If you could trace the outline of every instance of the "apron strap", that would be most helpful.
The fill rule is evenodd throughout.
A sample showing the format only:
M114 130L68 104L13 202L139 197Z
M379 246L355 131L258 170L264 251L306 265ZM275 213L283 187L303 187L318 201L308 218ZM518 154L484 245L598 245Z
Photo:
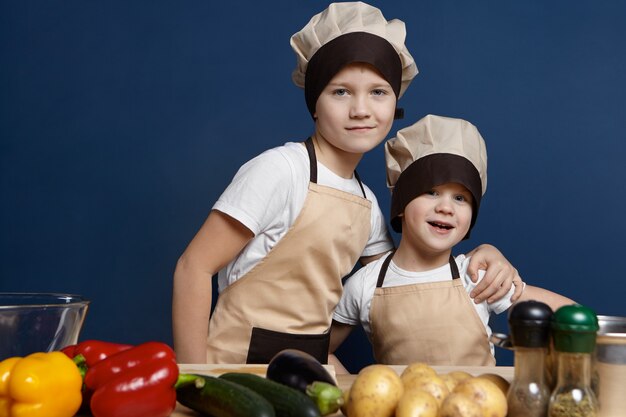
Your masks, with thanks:
M394 249L383 262L378 277L376 288L381 288L389 266L391 260L395 251ZM449 263L451 271L452 279L460 279L460 274L454 256L450 255Z
M313 143L311 137L310 137L304 142L309 156L310 166L310 182L317 183L317 162L316 155ZM366 194L362 183L358 174L355 169L354 174L356 179L360 187L364 198L366 198Z
M452 277L452 279L460 279L460 274L458 268L458 267L454 258L451 254L450 256L449 263L451 271Z
M305 145L308 153L310 164L310 182L317 183L317 161L314 147L311 136L305 141Z
M387 257L384 261L381 267L379 274L377 283L376 288L381 288L389 265L394 253L396 253L394 249Z
M366 198L366 196L364 188L359 176L356 170L354 171L354 175L358 182L360 187L363 194L363 197Z

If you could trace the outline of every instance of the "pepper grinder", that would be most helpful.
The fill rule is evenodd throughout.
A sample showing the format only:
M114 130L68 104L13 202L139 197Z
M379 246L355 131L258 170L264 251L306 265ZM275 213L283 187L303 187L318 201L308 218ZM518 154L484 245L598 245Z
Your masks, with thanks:
M549 417L597 417L599 410L599 403L591 387L592 363L592 354L595 348L596 336L599 328L596 314L589 308L579 305L568 305L558 309L553 316L552 327L555 349L558 353L558 366L556 386L551 395L548 414Z
M544 303L536 301L526 301L515 304L509 311L508 320L514 352L514 377L507 394L508 412L507 417L546 417L550 398L550 388L547 383L545 366L550 340L551 331L550 326L553 313L552 309Z

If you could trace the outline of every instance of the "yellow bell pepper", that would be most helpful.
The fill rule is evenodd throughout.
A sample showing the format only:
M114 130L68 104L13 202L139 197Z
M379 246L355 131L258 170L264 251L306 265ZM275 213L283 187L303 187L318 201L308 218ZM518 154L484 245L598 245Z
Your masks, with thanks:
M82 398L81 390L82 386L82 380L80 372L74 362L61 352L51 352L49 353L34 353L23 358L19 357L10 358L0 362L0 417L71 417L76 414L81 404Z

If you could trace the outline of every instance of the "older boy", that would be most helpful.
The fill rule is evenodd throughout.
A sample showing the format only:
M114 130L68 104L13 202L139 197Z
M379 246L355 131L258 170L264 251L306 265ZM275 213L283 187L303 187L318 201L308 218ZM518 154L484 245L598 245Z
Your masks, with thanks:
M476 128L466 121L429 115L409 127L399 131L397 137L386 143L387 179L392 188L391 225L398 232L403 234L397 250L364 267L348 280L341 300L335 312L331 336L331 352L343 341L355 324L361 323L372 343L376 361L388 364L405 364L418 361L436 365L494 365L493 346L489 343L490 330L488 323L491 312L500 313L510 307L512 291L498 301L473 303L468 295L476 285L468 276L467 269L470 259L463 255L453 258L451 252L453 247L467 237L476 220L481 198L487 186L487 158L484 141ZM540 288L526 286L519 300L535 299L545 302L554 309L574 301Z

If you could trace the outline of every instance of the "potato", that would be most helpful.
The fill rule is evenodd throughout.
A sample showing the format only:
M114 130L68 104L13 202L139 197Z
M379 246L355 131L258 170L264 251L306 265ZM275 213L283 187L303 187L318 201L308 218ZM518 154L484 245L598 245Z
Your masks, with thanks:
M418 390L425 391L432 395L436 399L439 406L450 392L444 380L437 375L422 375L416 374L410 379L403 380L403 383L405 391L414 391Z
M503 377L497 374L491 373L487 373L477 376L480 378L484 378L489 380L493 382L498 386L505 396L507 396L510 383Z
M456 371L452 371L447 374L454 378L455 380L460 381L471 378L474 376L466 371L462 371L458 370Z
M453 371L448 373L441 375L441 379L442 378L446 384L451 393L458 383L459 382L465 379L471 378L473 376L469 373L464 371Z
M493 382L485 378L473 377L462 381L458 383L453 392L467 396L474 402L480 406L484 417L505 417L507 413L507 401L506 397L498 386Z
M460 393L453 393L449 394L443 402L439 411L438 417L484 417L481 407L468 396Z
M408 365L403 371L401 375L402 380L414 378L415 376L422 375L437 375L437 372L431 367L427 364L422 362L415 362Z
M416 390L412 391L405 391L397 405L395 413L395 417L437 417L439 405L436 399L430 394L424 391Z
M352 384L349 395L349 399L347 409L347 416L352 417L390 417L394 415L395 409L398 402L404 391L401 379L395 371L387 365L375 364L366 367L361 370Z

